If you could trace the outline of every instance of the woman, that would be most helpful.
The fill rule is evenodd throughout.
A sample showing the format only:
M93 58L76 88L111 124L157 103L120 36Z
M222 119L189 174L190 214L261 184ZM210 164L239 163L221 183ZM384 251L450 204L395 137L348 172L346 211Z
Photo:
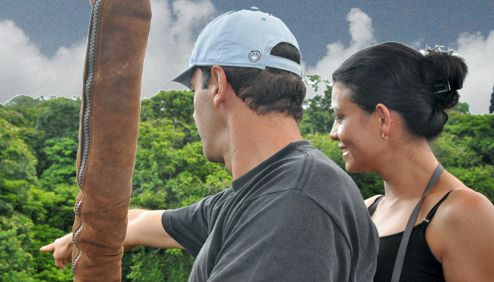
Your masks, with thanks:
M423 54L401 43L387 42L359 51L344 62L333 74L332 107L335 119L330 136L336 141L342 152L347 172L377 172L384 180L384 195L377 195L365 200L380 235L380 247L377 270L374 281L390 281L394 270L394 281L494 281L494 206L487 198L467 187L459 180L440 166L429 145L429 141L440 134L448 118L445 110L456 106L459 97L457 90L461 88L468 69L462 59L449 52L444 52L437 49L429 49ZM406 246L401 248L404 255L397 256L400 243ZM415 207L419 215L415 218L410 216ZM423 202L418 206L425 189ZM409 220L409 231L404 231Z

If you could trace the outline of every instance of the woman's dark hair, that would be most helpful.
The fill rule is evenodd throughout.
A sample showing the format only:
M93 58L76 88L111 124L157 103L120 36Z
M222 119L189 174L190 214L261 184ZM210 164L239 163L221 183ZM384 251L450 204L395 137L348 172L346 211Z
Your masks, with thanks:
M252 110L260 114L264 114L272 112L282 112L294 117L295 120L300 121L303 115L303 108L302 104L305 97L306 91L305 85L302 78L295 74L287 71L272 68L268 67L263 70L252 68L231 67L223 66L228 81L238 97L242 99ZM297 48L290 44L286 43L280 43L272 49L270 54L288 59L300 64L301 60L300 54ZM202 87L207 89L211 75L211 67L200 67L202 71Z
M352 90L352 100L368 113L374 112L376 104L381 103L400 114L411 133L430 140L439 135L448 119L448 115L445 110L453 107L458 103L459 95L457 90L462 88L463 82L467 73L467 67L462 58L452 54L452 51L443 51L438 48L428 48L423 54L403 44L395 42L386 42L361 50L349 58L332 74L333 83L340 82Z

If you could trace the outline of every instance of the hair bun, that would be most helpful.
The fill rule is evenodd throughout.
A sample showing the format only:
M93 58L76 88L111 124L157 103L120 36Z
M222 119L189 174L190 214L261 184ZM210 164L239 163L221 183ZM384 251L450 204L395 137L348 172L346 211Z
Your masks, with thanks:
M443 51L439 45L433 48L429 47L423 51L425 58L430 61L434 78L431 81L431 88L438 105L442 108L446 109L454 107L458 103L459 97L457 90L461 89L467 73L467 67L462 57L454 55L452 50Z
M433 93L437 103L442 107L440 108L448 109L453 107L457 104L459 99L459 95L456 89L452 89L448 80L445 82L440 82L435 84L434 87Z

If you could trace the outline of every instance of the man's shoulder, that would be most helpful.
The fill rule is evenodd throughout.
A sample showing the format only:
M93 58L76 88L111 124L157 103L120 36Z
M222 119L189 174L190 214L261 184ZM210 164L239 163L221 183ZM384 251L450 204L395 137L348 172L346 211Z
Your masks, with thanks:
M294 160L297 161L305 161L309 160L313 162L317 167L335 170L343 172L341 168L330 158L317 148L310 143L306 141L307 142L302 142L298 147L297 145L294 156L298 154L301 158Z
M357 188L354 182L347 172L346 172L331 159L319 150L313 147L312 148L304 150L307 165L305 173L307 175L306 179L306 183L312 185L321 185L327 187L340 188L351 187L352 190Z
M251 199L275 193L279 193L290 190L296 190L301 192L311 199L315 199L323 206L334 205L334 202L364 202L356 185L350 176L332 160L319 150L312 146L309 142L301 141L302 142L293 143L283 156L278 157L260 170L252 177L249 185L247 198Z
M316 148L305 150L307 160L307 164L302 177L297 188L318 204L330 214L340 219L346 215L350 214L365 217L368 213L365 207L363 198L356 184L346 171L345 171L332 160Z
M291 152L265 168L261 174L264 176L269 175L270 181L265 182L266 176L259 182L270 186L265 188L269 190L288 190L292 189L299 190L305 193L311 194L316 187L325 190L320 193L348 193L347 188L354 192L358 190L352 178L340 167L331 159L308 142L299 142Z
M317 171L322 170L327 172L330 171L336 172L345 176L347 175L335 162L322 152L318 149L308 142L300 142L295 148L292 153L286 156L283 160L292 165L286 167L295 169L299 168L304 165L312 170Z

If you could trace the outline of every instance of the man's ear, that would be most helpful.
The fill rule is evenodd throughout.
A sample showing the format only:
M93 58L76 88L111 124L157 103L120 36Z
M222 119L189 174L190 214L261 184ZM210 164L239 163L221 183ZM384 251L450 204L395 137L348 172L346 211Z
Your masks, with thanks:
M213 93L213 102L215 106L217 106L223 102L225 100L226 96L228 83L227 80L226 75L223 68L221 66L215 65L211 67L211 89Z
M375 113L376 113L378 120L378 124L381 135L381 138L387 141L391 130L391 126L393 122L393 118L389 109L384 104L380 103L378 103L375 109L376 109Z

